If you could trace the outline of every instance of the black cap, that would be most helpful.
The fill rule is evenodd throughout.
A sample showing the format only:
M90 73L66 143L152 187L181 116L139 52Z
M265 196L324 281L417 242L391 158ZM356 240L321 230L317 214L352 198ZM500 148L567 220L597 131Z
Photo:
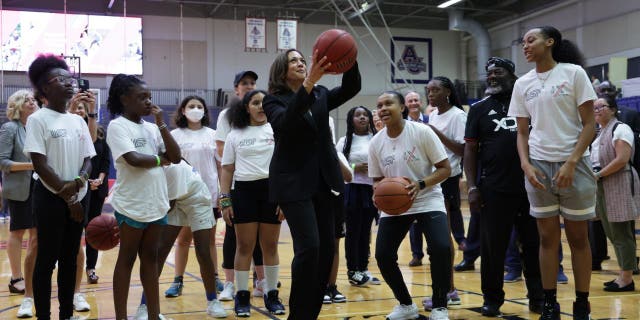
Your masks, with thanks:
M505 69L511 73L514 74L515 70L515 64L510 60L505 58L497 57L491 57L487 62L485 66L485 69L487 72L490 67L501 67Z
M258 78L258 76L255 72L251 71L242 71L238 73L237 73L234 80L234 87L238 85L238 84L242 79L243 78L247 76L251 77L255 80L259 79Z

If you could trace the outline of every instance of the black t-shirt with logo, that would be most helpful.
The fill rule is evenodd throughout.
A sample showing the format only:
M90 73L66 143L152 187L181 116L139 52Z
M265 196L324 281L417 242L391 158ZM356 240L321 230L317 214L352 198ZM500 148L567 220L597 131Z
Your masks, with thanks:
M478 165L480 169L480 173L478 185L489 187L493 190L506 193L526 193L524 186L524 174L521 168L517 147L517 125L516 118L507 116L511 95L492 95L472 105L468 114L465 132L465 140L477 141L479 149L478 154Z

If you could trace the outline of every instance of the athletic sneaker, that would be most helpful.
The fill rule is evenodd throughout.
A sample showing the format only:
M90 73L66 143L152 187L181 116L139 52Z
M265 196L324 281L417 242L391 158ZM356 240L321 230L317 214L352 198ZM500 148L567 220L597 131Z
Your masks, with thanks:
M265 294L266 279L261 279L263 280L258 280L255 282L255 286L253 292L253 296L256 297L263 297Z
M522 277L521 272L512 271L508 271L504 276L504 282L507 283L511 283L515 282L522 281Z
M355 286L361 286L366 285L369 281L369 276L364 273L365 272L357 271L348 271L347 275L350 283Z
M27 297L28 298L23 298L18 310L17 315L18 318L29 318L33 317L33 310L32 312L33 304L33 298Z
M280 315L285 314L285 308L278 296L279 291L277 290L271 290L265 295L264 296L264 302L265 306L269 311L271 314Z
M346 297L340 292L337 290L337 286L334 284L335 285L330 285L327 290L329 293L331 297L332 302L337 303L343 303L347 301Z
M141 304L138 308L134 317L134 320L148 320L148 317L147 308L145 304Z
M250 292L247 290L241 290L236 293L235 299L234 310L237 317L250 317L251 310L250 297ZM227 286L225 283L225 291Z
M175 277L173 282L169 288L165 291L165 296L169 298L174 297L178 297L182 295L183 286L183 276L179 276Z
M420 316L418 312L418 309L415 303L410 305L406 305L400 304L395 306L392 312L386 316L386 320L399 320L414 319L418 319Z
M373 276L369 270L366 270L365 273L369 278L369 283L375 285L381 285L381 281L376 277Z
M432 310L430 316L429 315L429 320L449 320L447 308L442 307L440 308L436 308Z
M225 318L227 317L227 313L222 304L219 300L215 299L210 301L209 301L207 305L207 314L214 317L219 318Z
M329 290L327 289L325 292L325 294L323 298L323 304L331 304L332 302L332 301Z
M461 304L461 300L458 294L457 289L453 290L447 294L447 305L459 305ZM432 297L428 297L424 299L423 300L423 305L426 311L431 311L433 308L433 304Z
M74 310L80 312L90 311L90 306L86 300L85 296L81 293L75 293L73 299Z
M586 305L582 304L582 305L575 302L573 302L573 319L576 320L589 320L591 319L590 314L590 304L588 301Z
M542 320L560 320L560 306L557 302L553 304L545 304L543 307L542 313L539 319Z
M557 283L560 284L567 284L568 282L568 278L565 274L562 269L560 269L557 275Z
M234 299L234 295L235 289L234 284L231 282L227 281L224 286L223 290L218 297L220 301L231 301Z

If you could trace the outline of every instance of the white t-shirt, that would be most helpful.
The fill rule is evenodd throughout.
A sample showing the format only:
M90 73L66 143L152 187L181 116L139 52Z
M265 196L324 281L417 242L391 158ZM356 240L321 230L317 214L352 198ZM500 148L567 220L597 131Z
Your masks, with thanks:
M612 143L616 144L615 141L620 140L626 142L629 146L633 148L634 144L634 134L631 128L626 124L621 122L615 129L612 136ZM599 147L600 141L602 134L599 134L594 140L591 145L591 152L590 157L593 167L601 167L599 160ZM617 121L615 118L610 121ZM630 156L633 157L633 152Z
M166 176L168 196L169 200L179 199L186 195L189 191L189 187L192 181L197 180L201 180L201 177L197 170L188 164L184 160L177 164L173 164L163 167Z
M134 220L141 222L150 222L160 219L166 215L169 208L169 203L167 189L167 184L164 171L161 167L147 168L134 167L127 163L122 155L134 151L142 154L157 155L164 150L164 144L158 127L143 120L139 123L135 123L121 116L110 122L107 132L107 143L111 150L116 172L116 182L113 188L112 205L116 211Z
M467 114L462 110L454 106L453 106L443 114L440 115L437 108L430 113L429 118L429 124L432 125L441 132L448 138L458 143L464 144L465 142L464 138L466 122L467 122ZM451 177L460 175L462 171L461 165L462 157L455 154L452 151L445 147L451 167Z
M225 142L227 138L227 136L231 130L231 126L227 118L226 114L229 109L230 108L225 108L219 113L216 124L215 139L216 141L220 141Z
M274 140L273 131L271 126L268 122L260 126L251 126L241 129L235 128L228 134L223 153L222 165L235 164L235 168L233 180L238 181L252 181L269 178L269 167L274 149Z
M586 73L580 66L567 63L558 63L554 68L547 72L538 74L534 68L515 82L509 109L508 116L530 118L532 127L529 138L529 154L531 159L553 162L561 162L566 161L574 149L583 127L579 114L578 107L587 101L597 99L596 94ZM587 150L583 156L589 155Z
M353 134L352 139L351 148L349 158L349 162L353 164L368 163L369 143L372 138L372 133L364 136ZM354 177L351 183L364 184L373 185L373 180L365 173L354 173ZM341 137L336 145L336 149L338 154L342 154L346 137Z
M203 127L198 130L193 130L186 128L180 128L170 131L173 137L180 147L182 156L191 166L197 170L211 193L213 207L217 208L217 202L219 189L218 182L218 174L215 160L216 148L215 139L216 131L207 127Z
M96 155L92 140L86 123L79 115L68 113L60 113L45 107L28 117L26 127L26 136L23 151L28 158L30 153L38 153L46 156L47 163L62 180L66 181L73 180L78 176L86 157L92 157ZM77 198L79 200L83 199L87 191L86 183L79 191ZM58 191L42 181L43 185L54 194ZM38 179L38 175L34 173L34 178Z
M447 159L445 148L437 136L430 127L416 122L405 121L405 125L400 135L395 138L390 138L387 133L387 128L384 128L373 137L369 145L368 161L369 176L373 178L382 177L407 177L413 181L420 180L432 174L435 170L434 164ZM420 190L411 207L404 215L434 211L446 212L443 195L439 184ZM382 211L382 217L390 216Z

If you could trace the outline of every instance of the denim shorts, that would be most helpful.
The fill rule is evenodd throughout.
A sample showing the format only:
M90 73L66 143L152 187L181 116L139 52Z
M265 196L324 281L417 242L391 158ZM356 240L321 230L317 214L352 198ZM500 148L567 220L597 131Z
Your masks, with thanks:
M167 225L168 220L167 215L157 220L149 222L140 222L126 216L116 211L115 210L114 215L119 226L124 223L134 228L139 229L145 229L151 224L163 225Z

